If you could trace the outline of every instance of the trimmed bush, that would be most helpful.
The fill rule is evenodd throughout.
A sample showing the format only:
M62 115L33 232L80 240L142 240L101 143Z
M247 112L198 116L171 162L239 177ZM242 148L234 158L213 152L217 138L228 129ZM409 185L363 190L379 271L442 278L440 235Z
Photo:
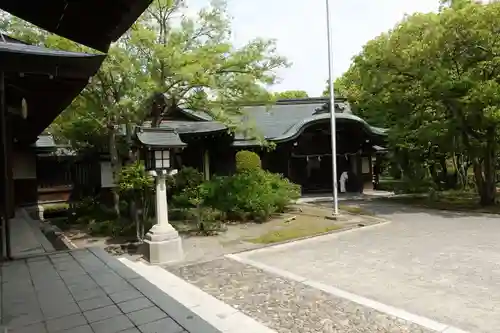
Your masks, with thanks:
M268 172L261 169L251 171L246 169L248 171L238 173L231 176L217 179L209 183L204 184L205 188L203 192L205 196L204 203L209 206L221 211L225 213L229 219L245 221L247 220L264 221L270 218L273 214L283 212L287 206L300 197L300 187L292 183L281 175Z
M243 150L242 151L238 151L236 154L236 171L238 172L242 172L252 170L260 169L262 168L260 156L254 152Z

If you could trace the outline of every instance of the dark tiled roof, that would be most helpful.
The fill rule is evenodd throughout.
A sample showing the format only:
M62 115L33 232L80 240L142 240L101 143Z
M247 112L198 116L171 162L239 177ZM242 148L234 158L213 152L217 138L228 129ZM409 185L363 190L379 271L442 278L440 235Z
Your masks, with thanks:
M182 121L172 120L174 121L167 120L163 120L157 130L165 129L169 130L173 130L180 134L199 133L199 134L216 132L221 131L227 130L227 128L224 124L214 121ZM143 128L150 128L151 124L149 121L143 124Z
M37 141L32 145L37 151L40 156L75 156L76 152L67 146L61 145L57 145L52 135L48 134L43 134L39 136Z
M271 107L265 106L249 106L244 108L243 111L250 124L255 124L256 129L265 139L272 139L280 136L287 132L292 126L312 116L316 109L323 106L324 101L313 102L311 103L303 103L277 104ZM242 135L237 135L237 138L242 138Z
M291 139L294 135L299 134L304 125L311 122L329 119L331 113L322 111L328 102L327 98L311 98L313 99L293 100L279 101L271 107L265 106L251 106L245 107L243 111L249 123L255 124L256 130L266 139L273 141L285 141ZM352 114L349 105L340 98L336 103L336 111L343 110L344 113L335 112L336 120L353 121L358 122L364 126L367 132L374 135L384 135L386 130L370 126L362 119ZM243 145L245 141L245 136L241 134L237 134L235 139L240 140L240 145Z
M300 135L306 125L324 121L325 120L330 120L330 113L320 113L303 119L293 125L282 134L279 136L275 137L274 136L272 140L276 142L282 142L290 140L295 138ZM384 135L385 131L378 128L372 127L362 119L352 114L348 113L335 113L335 118L338 123L343 122L356 122L363 126L365 131L366 132L371 135Z
M137 131L137 138L143 145L155 147L161 147L170 148L183 147L187 145L180 140L179 134L175 131L166 129L146 128L142 128Z
M152 2L151 0L131 0L109 1L96 0L78 1L56 0L42 1L15 0L17 1L0 1L0 8L9 13L33 24L44 30L107 53L109 45L123 35Z
M330 113L325 108L328 104L328 98L306 98L308 99L284 100L279 101L274 105L271 106L261 105L244 106L242 110L242 114L240 122L247 123L249 128L254 128L259 135L268 140L278 142L283 142L292 139L300 134L305 125L313 122L324 121L330 118ZM196 119L195 121L164 121L159 127L166 128L175 130L182 134L189 133L207 133L225 130L226 126L214 120L206 113L189 110L182 110L183 112ZM372 127L362 119L352 114L349 105L342 99L336 99L336 117L337 121L349 121L356 122L363 126L366 132L371 135L380 136L385 136L385 130L380 128ZM242 133L236 133L235 136L234 146L251 146L260 145L260 141L254 137L250 137ZM143 127L149 127L149 123L145 123Z
M86 53L72 52L46 48L33 45L26 44L16 40L12 38L8 38L4 43L0 38L0 52L8 52L46 56L72 57L96 57L101 59L105 59L103 55L90 54Z

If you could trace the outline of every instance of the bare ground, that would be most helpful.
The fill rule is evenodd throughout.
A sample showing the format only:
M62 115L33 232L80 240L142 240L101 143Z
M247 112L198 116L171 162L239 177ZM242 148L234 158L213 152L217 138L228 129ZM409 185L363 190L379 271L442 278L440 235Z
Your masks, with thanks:
M280 215L264 223L253 223L255 222L227 224L227 230L216 235L210 236L183 236L183 246L185 254L185 260L181 265L208 261L219 258L227 254L240 252L268 246L269 236L274 241L280 242L280 233L286 233L289 239L291 234L294 239L305 238L325 233L342 231L347 229L356 228L379 223L380 220L363 214L357 210L344 207L346 211L335 220L331 219L332 213L331 208L312 204L297 204L288 212ZM136 247L127 245L130 241L125 238L113 239L109 237L93 237L78 229L72 229L64 232L65 236L78 248L93 246L106 248L110 252L118 255L127 252L137 252ZM282 241L288 241L284 237Z

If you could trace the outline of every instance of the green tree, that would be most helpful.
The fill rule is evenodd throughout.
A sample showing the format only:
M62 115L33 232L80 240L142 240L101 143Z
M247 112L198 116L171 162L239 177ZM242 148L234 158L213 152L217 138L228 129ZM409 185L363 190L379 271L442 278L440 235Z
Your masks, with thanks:
M131 136L132 127L130 125L140 123L144 117L144 110L140 106L144 95L150 93L150 79L132 53L129 48L133 46L129 35L125 35L120 41L111 47L103 64L98 72L79 96L73 101L72 105L59 116L51 125L49 130L57 139L70 143L72 147L81 153L90 150L102 152L107 150L110 154L115 183L122 166L120 147L131 155L130 146L125 139ZM35 45L40 45L50 48L71 51L96 53L95 51L53 34L48 33L20 19L4 14L0 20L0 25L7 34L13 37ZM118 192L114 190L114 206L116 213L120 213ZM127 129L125 138L119 133L122 128Z
M351 67L341 79L340 86L344 88L349 99L367 119L373 118L381 125L390 127L390 144L408 173L417 173L424 168L432 175L438 166L443 169L450 160L462 166L456 169L463 169L469 162L472 166L477 191L482 205L495 204L496 186L495 171L500 119L500 49L495 32L500 30L500 2L483 4L466 1L452 1L441 8L440 13L416 14L408 17L391 31L369 42L355 59Z
M309 96L307 92L302 90L287 90L289 91L278 92L274 93L273 97L277 100L284 99L293 99L308 98Z
M258 38L239 48L234 47L231 41L231 23L224 1L215 1L192 17L185 15L187 9L183 0L155 0L124 37L110 49L109 54L101 69L82 93L51 127L52 132L78 149L107 149L110 153L116 182L121 166L120 146L132 156L129 145L133 125L141 123L147 115L152 117L153 125L157 125L163 114L179 106L206 111L234 129L243 125L233 120L239 112L242 104L250 100L272 102L272 96L262 87L274 84L277 79L275 70L288 64L285 58L277 55L275 41ZM5 14L0 20L0 24L7 33L26 41L67 50L89 50L55 35L50 35L22 21ZM115 191L115 209L118 213L119 193ZM121 134L120 128L127 128L125 139Z
M128 51L129 44L125 36L121 41L110 48L108 55L100 70L81 94L73 103L51 126L53 133L63 140L69 141L74 148L80 151L90 150L100 152L107 151L110 155L114 179L116 184L123 164L122 157L127 156L130 163L135 162L135 155L131 146L133 128L144 120L145 111L141 105L143 96L150 92L150 81L149 76L145 74L137 60ZM114 210L119 214L119 192L114 188Z
M339 87L339 79L338 79L334 81L334 91L336 98L337 96L344 97L343 94L342 87ZM329 80L327 80L324 91L322 92L322 96L326 97L330 95L329 92Z
M146 12L136 23L131 31L131 40L135 46L132 51L151 75L154 83L154 89L148 100L154 125L158 122L163 112L179 106L208 111L213 116L231 126L236 127L232 116L239 113L241 105L248 101L272 101L272 96L262 87L274 84L277 79L275 70L288 64L285 58L277 55L275 41L258 38L239 48L234 47L231 41L231 24L225 1L212 1L208 7L202 9L193 17L185 15L186 3L181 0L155 0Z

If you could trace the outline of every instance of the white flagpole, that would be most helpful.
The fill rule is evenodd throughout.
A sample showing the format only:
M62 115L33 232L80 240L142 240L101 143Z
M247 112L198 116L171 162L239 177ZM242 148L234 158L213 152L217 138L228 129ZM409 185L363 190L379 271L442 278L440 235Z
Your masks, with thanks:
M334 217L338 216L338 200L337 179L337 175L336 132L335 105L334 87L333 74L333 50L332 52L333 44L331 31L330 4L330 0L325 0L326 2L327 27L328 47L328 59L329 81L330 107L331 138L332 152L332 164L333 190L332 188L333 195L334 207L333 215Z

